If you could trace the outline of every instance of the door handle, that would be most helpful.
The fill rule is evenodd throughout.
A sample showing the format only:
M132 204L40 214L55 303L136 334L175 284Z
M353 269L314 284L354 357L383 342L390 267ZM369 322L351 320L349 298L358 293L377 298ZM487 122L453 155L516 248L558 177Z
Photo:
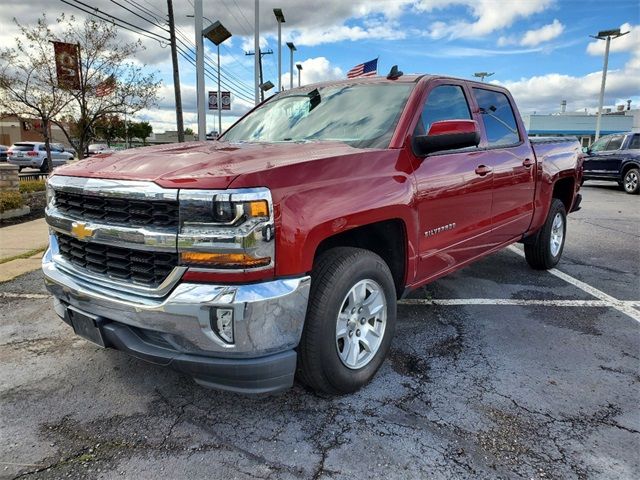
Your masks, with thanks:
M476 174L480 176L484 176L492 172L492 168L485 165L480 165L476 167L475 172Z
M535 162L529 158L527 158L523 161L522 165L526 168L529 168L533 166Z

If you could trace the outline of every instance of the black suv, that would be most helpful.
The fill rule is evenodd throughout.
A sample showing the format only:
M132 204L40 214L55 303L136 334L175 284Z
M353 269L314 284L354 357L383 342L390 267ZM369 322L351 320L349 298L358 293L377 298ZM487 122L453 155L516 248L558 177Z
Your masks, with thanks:
M601 138L585 150L584 173L582 177L586 180L609 180L616 181L628 194L638 194L640 190L640 133L625 133L605 136Z

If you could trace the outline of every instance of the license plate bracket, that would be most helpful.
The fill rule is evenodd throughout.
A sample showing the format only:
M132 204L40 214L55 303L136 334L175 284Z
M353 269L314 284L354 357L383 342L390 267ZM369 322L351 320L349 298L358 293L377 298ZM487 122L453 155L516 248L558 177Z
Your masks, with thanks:
M78 310L73 307L68 307L67 311L74 331L78 335L104 348L106 345L101 329L99 328L100 318L98 317Z

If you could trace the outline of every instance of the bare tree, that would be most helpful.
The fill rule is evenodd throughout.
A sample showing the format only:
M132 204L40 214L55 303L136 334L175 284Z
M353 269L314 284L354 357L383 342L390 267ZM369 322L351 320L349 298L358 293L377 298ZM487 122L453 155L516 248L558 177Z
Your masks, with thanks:
M68 107L73 98L68 91L58 87L55 62L51 42L54 38L43 15L34 26L27 28L17 23L22 36L16 39L16 47L0 50L0 111L20 117L35 117L39 119L45 143L47 158L42 170L52 171L50 140L50 127L53 119Z
M155 104L160 83L154 73L145 73L145 67L134 60L138 51L144 48L140 41L127 43L118 37L118 30L113 24L99 20L87 19L80 23L63 15L56 21L65 29L60 40L79 43L81 55L80 62L80 89L70 92L73 98L72 102L67 105L59 119L54 120L82 159L89 144L95 137L95 127L101 120L113 115L130 116Z
M79 158L83 158L88 146L95 137L95 127L105 118L115 115L130 116L155 104L157 92L160 82L154 73L146 73L146 67L135 60L137 53L144 48L140 42L125 42L119 37L116 26L107 22L91 19L80 20L62 15L56 19L55 25L49 26L45 14L32 26L22 26L17 21L21 35L16 40L16 47L2 50L0 60L0 109L16 114L37 116L42 120L43 134L48 145L49 127L52 123L56 124L76 150ZM78 44L80 55L79 89L63 89L58 86L52 41Z

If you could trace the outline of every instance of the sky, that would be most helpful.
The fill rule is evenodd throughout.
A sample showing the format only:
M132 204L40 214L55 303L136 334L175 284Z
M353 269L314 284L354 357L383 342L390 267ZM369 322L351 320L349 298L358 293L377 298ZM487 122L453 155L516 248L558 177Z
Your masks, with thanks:
M631 99L636 108L640 107L640 2L636 0L321 0L259 0L261 51L273 50L274 54L264 55L264 79L277 84L277 25L272 8L281 8L285 17L282 32L283 42L293 41L297 48L294 61L302 64L302 84L346 77L346 72L355 65L378 57L378 73L384 76L395 63L406 73L427 73L472 78L474 72L485 71L494 73L486 81L503 85L510 89L522 114L558 112L562 100L567 100L567 111L596 111L603 64L604 42L589 37L599 31L618 28L631 33L612 41L604 105L613 107ZM223 78L232 85L232 110L223 115L223 130L253 105L253 56L244 55L254 46L254 0L204 0L205 26L219 19L234 35L221 48ZM11 14L23 24L31 23L44 11L51 20L61 13L72 14L81 19L88 15L75 7L87 8L81 3L162 36L168 35L163 29L168 3L164 0L66 0L31 0L21 4L0 0L0 45L8 47L14 44L17 32ZM134 59L156 73L163 82L156 107L137 114L137 119L149 121L157 132L175 129L175 109L170 51L166 43L121 28L122 41L141 39L145 47ZM180 57L180 71L185 124L196 130L195 67ZM173 0L179 39L186 54L192 56L194 33L192 0ZM283 45L283 85L289 86L289 50ZM215 47L205 40L208 67L215 73ZM217 117L212 111L207 120L207 131L217 130ZM207 91L218 88L213 80L207 79Z

